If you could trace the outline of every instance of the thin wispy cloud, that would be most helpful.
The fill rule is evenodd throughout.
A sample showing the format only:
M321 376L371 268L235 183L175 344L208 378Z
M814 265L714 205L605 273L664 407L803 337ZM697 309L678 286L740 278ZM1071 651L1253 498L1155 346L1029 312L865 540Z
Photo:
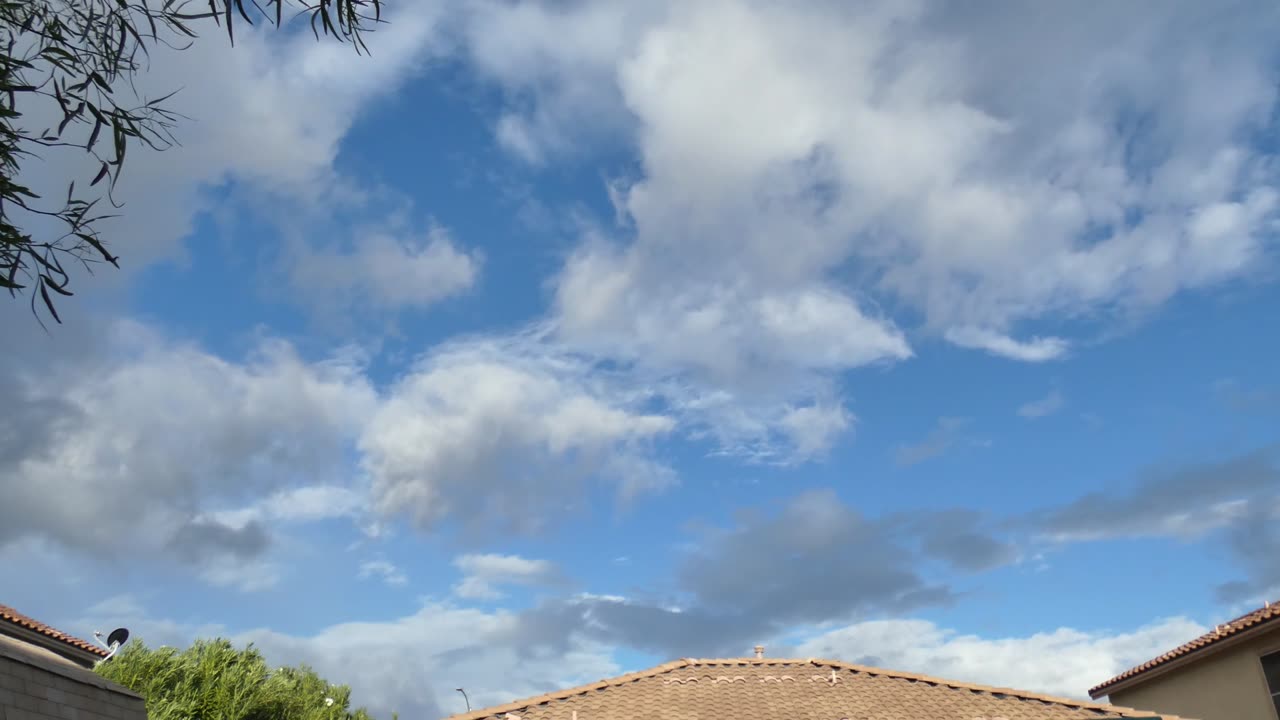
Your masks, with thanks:
M1018 408L1017 413L1020 417L1031 420L1042 418L1057 413L1066 405L1066 399L1060 390L1054 389L1045 396L1039 399L1025 403Z

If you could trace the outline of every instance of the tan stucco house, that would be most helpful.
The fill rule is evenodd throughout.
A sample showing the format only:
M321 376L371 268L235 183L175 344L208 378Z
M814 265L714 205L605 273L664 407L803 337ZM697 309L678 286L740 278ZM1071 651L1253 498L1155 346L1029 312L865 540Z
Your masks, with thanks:
M145 703L139 695L94 673L92 667L107 654L104 650L88 642L59 631L18 612L8 606L0 605L0 720L146 720Z
M1089 690L1094 699L1105 696L1117 704L1132 705L1209 720L1280 720L1280 605L1268 604L1261 608L1218 626L1212 631L1131 669Z
M953 681L915 674L827 660L755 658L685 659L591 684L457 715L447 720L778 720L1102 720L1141 718L1148 720L1178 720L1176 716L1087 701Z

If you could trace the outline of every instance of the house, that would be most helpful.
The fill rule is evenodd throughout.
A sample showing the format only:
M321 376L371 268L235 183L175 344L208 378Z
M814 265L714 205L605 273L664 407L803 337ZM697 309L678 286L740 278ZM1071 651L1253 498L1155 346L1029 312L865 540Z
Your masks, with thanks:
M1206 720L1277 720L1280 716L1280 605L1269 604L1216 627L1212 631L1137 666L1091 689L1089 695L1095 699L1106 695L1112 702L1138 705L1161 711L1189 715Z
M108 653L90 643L57 630L26 616L7 606L0 605L0 720L146 720L146 709L141 696L94 673L91 668Z
M1061 698L1003 688L989 687L829 660L764 658L760 647L755 658L719 659L683 659L631 674L506 704L451 716L450 720L728 720L743 718L759 720L1098 720L1141 717L1147 720L1179 720L1175 717L1076 699Z

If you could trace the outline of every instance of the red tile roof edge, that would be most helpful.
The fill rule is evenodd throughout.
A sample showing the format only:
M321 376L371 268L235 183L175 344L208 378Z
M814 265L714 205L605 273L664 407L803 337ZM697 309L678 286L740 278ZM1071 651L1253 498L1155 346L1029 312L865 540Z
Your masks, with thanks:
M1280 618L1280 603L1267 603L1261 608L1252 611L1218 626L1211 631L1158 656L1133 667L1114 677L1090 689L1088 694L1095 699L1116 685L1132 679L1180 658L1209 648L1226 639L1273 620Z
M6 605L0 604L0 620L35 632L60 642L71 647L102 657L108 654L106 650L94 644L63 632L35 620Z
M944 686L950 689L988 693L1067 707L1113 713L1122 717L1151 718L1152 713L1131 708L1085 700L1060 697L1013 689L948 680L910 672L889 670L839 661L809 658L801 659L775 658L742 658L708 659L685 658L656 666L652 668L507 703L449 716L444 720L480 720L554 701L564 700L593 691L605 689L691 667L745 665L811 665ZM1163 720L1183 720L1177 716L1165 714L1159 717Z

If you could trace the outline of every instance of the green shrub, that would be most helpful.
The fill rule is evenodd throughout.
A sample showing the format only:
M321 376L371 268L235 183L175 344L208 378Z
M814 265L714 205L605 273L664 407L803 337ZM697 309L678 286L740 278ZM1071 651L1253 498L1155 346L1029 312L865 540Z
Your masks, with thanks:
M350 689L344 685L331 685L308 666L270 668L259 651L251 645L239 650L225 639L198 640L188 649L180 651L170 647L149 648L140 642L130 642L109 661L98 665L97 673L144 696L150 720L373 720L364 709L350 710Z

